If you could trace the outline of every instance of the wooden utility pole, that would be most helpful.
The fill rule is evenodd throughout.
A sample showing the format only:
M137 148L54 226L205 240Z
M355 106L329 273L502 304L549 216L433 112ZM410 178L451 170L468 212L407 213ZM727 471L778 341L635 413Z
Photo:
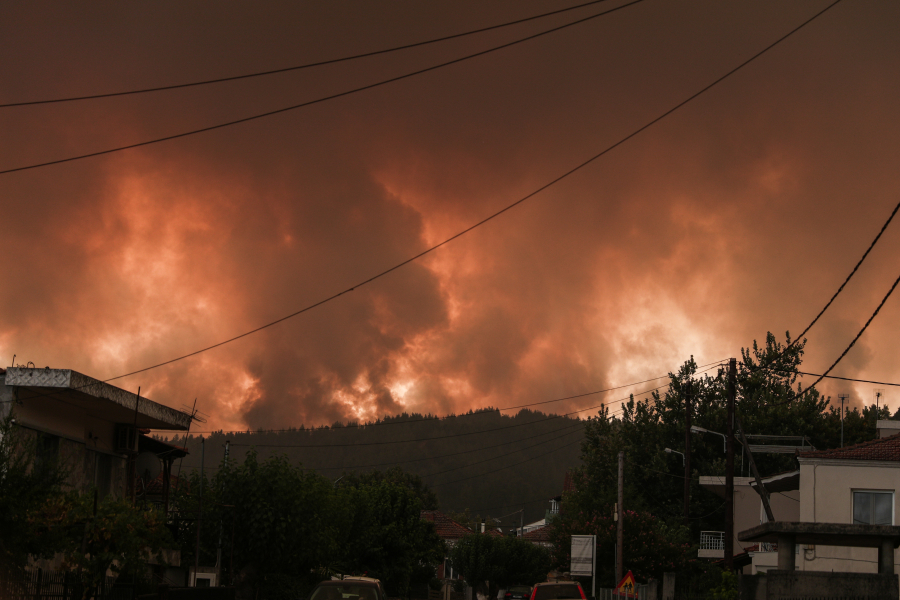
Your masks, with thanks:
M725 492L726 526L724 545L724 556L725 566L728 571L733 571L734 539L734 509L733 505L734 489L734 411L736 392L736 359L732 358L729 362L726 429L726 488Z
M690 494L691 472L691 434L692 412L692 383L689 379L686 383L685 394L685 441L684 464L684 524L688 525L690 521Z
M735 411L735 422L744 448L748 450L747 454L748 456L750 469L754 476L756 484L756 490L760 497L769 523L775 520L770 504L768 491L763 484L751 451L749 451L749 446L742 423L740 419L739 414Z
M205 439L201 434L201 467L199 484L198 505L196 528L195 557L194 558L194 574L193 587L197 587L197 574L199 566L200 542L201 535L202 505L203 486L205 459Z
M617 552L616 575L616 586L622 578L624 574L624 561L623 557L624 553L623 525L624 519L624 451L618 452L618 486L617 519Z

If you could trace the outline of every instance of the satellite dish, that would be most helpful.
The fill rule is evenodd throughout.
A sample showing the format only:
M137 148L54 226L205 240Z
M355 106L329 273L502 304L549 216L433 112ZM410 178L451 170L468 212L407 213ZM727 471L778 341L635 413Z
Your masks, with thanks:
M161 473L161 463L158 457L153 452L141 452L136 459L136 475L143 480L145 485L156 478Z

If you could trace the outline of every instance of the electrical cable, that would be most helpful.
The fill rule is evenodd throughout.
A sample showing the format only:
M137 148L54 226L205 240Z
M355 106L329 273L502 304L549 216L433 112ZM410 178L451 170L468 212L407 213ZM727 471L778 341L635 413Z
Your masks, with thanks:
M607 403L602 404L558 415L552 415L542 419L500 427L471 432L466 432L421 438L417 438L402 440L391 440L376 442L364 442L344 444L284 444L262 443L243 443L231 442L232 447L257 447L280 448L311 448L334 447L369 446L431 441L432 440L454 438L508 430L568 417L587 411L605 407ZM648 394L668 386L669 384L643 391L638 396ZM613 402L623 402L635 395L631 394L623 399L614 400ZM621 408L611 413L618 412Z
M645 0L632 0L626 4L534 34L478 52L380 81L297 104L205 127L108 149L4 170L0 170L0 175L50 166L118 152L191 136L248 122L295 110L379 87L459 63L509 47L583 23L644 1Z
M880 385L900 387L900 383L883 382L853 378L844 377L829 375L825 375L800 371L787 371L766 366L768 367L760 367L774 372L794 374L805 376L819 377L859 383L864 383Z
M384 463L347 466L325 467L307 467L308 469L316 471L345 470L350 470L375 467L395 466L417 462L435 460L477 452L481 452L503 446L508 446L510 442L504 442L494 445L481 447L442 455L424 457L400 461L395 461ZM545 432L537 434L533 437L541 437L546 435L568 430L571 432L576 428L583 428L586 423L582 421L578 421L576 425L566 426L550 432Z
M803 331L790 343L789 343L779 355L769 360L767 364L750 368L751 372L762 369L771 369L770 365L780 358L785 356L789 350L801 340L805 335L818 321L833 303L856 273L880 239L887 228L900 208L900 203L899 201L883 225L862 256L853 268L844 281L822 309ZM887 385L898 385L896 384L884 384Z
M661 376L627 384L579 394L526 404L491 409L490 412L499 412L530 407L585 397L631 387L670 376L666 374ZM400 421L378 421L374 423L349 423L333 430L352 428L366 428L385 425L401 425L410 423L443 421L449 418L459 418L486 414L488 406L480 412L473 412L447 417L425 417ZM286 428L284 429L258 430L254 431L248 430L221 430L195 431L196 434L253 433L278 433L299 431L295 428ZM718 366L724 361L718 360L698 366L698 373L708 372L710 365ZM662 388L658 387L649 391L654 391ZM642 392L637 395L643 395L648 392ZM623 400L613 400L617 402Z
M873 313L869 318L862 328L847 347L828 369L813 382L810 386L786 400L781 402L770 404L767 406L779 406L799 399L810 391L828 375L846 355L855 344L878 314L888 299L892 294L900 281L899 275L889 290Z
M224 345L268 328L343 296L431 253L454 240L487 223L575 173L678 110L717 85L793 35L838 4L842 0L836 0L826 7L787 33L700 90L598 153L553 179L530 193L448 238L375 275L352 286L285 316L243 333L206 347L166 361L105 380L107 382L144 372L188 358Z
M422 41L364 53L288 67L231 76L177 84L115 92L39 100L15 102L0 104L0 108L18 107L88 100L133 95L187 88L260 77L362 59L433 44L499 29L568 12L607 1L608 0L592 0L581 4L503 23Z
M524 460L517 463L512 464L496 468L491 471L492 473L497 471L504 470L530 462L546 456L553 453L581 443L581 441L579 440L572 443L569 443L551 450L549 452L533 457ZM438 483L430 485L433 488L458 483L472 479L484 477L487 473L483 473L447 482Z
M499 455L449 469L421 475L422 478L431 477L455 471L462 469L466 469L483 463L492 461L537 447L552 442L557 441L568 435L575 433L584 433L573 430L551 439L527 446Z

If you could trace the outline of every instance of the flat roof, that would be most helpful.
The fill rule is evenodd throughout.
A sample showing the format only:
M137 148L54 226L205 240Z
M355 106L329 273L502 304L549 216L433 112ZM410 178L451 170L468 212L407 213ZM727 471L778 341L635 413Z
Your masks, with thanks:
M23 400L47 397L78 407L94 418L117 423L136 424L138 428L165 430L187 430L191 421L189 414L160 404L142 396L139 400L136 394L68 369L8 367L5 372L5 385L19 388L18 399Z
M765 523L739 533L738 540L742 542L777 542L780 535L790 535L794 537L795 543L806 544L851 547L880 547L882 539L893 539L894 548L900 546L900 526L797 522L774 521Z

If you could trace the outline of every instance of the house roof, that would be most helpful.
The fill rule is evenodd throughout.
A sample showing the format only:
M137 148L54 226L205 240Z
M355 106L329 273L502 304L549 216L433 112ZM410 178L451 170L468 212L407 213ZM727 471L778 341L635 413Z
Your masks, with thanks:
M522 538L527 541L539 543L544 542L550 542L550 533L549 528L545 526L530 531L524 534Z
M99 380L94 379L72 370L64 369L8 367L3 374L5 386L18 386L18 400L27 402L31 399L50 398L75 406L89 416L116 423L134 424L139 428L147 428L163 430L187 430L191 420L191 415L171 408Z
M455 521L451 519L443 513L437 510L427 510L421 512L421 518L434 523L437 534L443 539L458 539L463 537L472 533L472 531Z
M798 453L799 459L853 460L870 461L891 461L900 462L900 434L881 438L841 448Z

